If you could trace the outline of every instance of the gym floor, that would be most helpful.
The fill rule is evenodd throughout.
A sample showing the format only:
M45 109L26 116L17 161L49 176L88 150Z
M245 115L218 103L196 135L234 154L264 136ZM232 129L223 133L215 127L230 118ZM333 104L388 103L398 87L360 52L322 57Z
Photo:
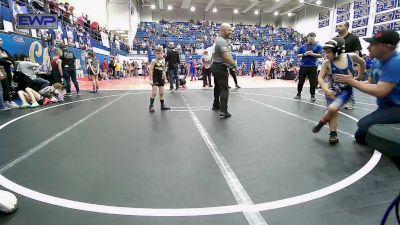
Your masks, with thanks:
M356 92L356 109L342 111L339 120L339 144L331 147L328 143L329 131L326 126L319 134L312 134L311 129L325 111L325 102L320 89L315 103L310 103L308 88L303 89L303 101L293 100L296 91L295 87L277 88L231 89L229 108L233 118L221 119L216 112L210 109L213 98L212 89L189 89L177 92L166 92L166 104L171 107L171 111L160 111L158 97L156 101L156 113L148 113L149 90L102 91L98 94L86 94L72 97L66 102L36 109L14 110L0 113L0 185L16 194L19 202L19 209L13 214L0 216L0 224L21 225L84 225L134 224L147 225L244 225L248 224L293 225L375 225L379 223L387 207L396 196L400 187L399 171L392 161L379 153L355 143L352 136L357 128L356 121L375 109L375 99L360 92ZM387 224L395 224L395 219L392 214Z

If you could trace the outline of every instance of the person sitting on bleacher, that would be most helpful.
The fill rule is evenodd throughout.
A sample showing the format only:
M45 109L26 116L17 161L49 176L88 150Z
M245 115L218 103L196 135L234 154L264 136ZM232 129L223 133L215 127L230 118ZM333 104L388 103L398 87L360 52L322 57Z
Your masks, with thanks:
M17 59L17 65L18 65L16 70L23 73L25 75L30 78L32 85L37 86L38 91L39 90L44 88L45 87L50 85L50 82L37 76L34 69L39 67L40 65L37 63L35 63L29 62L27 56L22 54L23 55L19 55Z
M372 125L379 124L393 124L400 123L400 70L398 66L400 63L400 54L396 52L397 45L400 40L399 34L393 30L384 30L376 33L373 37L363 39L371 44L368 48L371 58L376 58L372 66L371 75L369 78L369 83L361 81L355 80L352 75L337 75L333 78L337 81L347 84L356 88L363 92L377 97L377 102L378 108L377 110L362 118L358 123L358 129L355 134L356 141L361 144L367 144L365 139L368 130Z

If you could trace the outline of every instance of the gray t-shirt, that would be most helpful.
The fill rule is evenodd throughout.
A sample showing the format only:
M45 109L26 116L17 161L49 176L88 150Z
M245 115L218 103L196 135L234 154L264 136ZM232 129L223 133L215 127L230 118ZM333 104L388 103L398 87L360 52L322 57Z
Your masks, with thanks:
M222 56L223 53L226 52L230 52L230 50L228 40L224 39L224 38L219 36L219 37L216 38L215 43L215 49L212 59L213 57L213 61L217 63L224 63Z
M202 63L203 62L205 69L209 69L211 66L212 60L211 56L207 55L203 55L201 58Z

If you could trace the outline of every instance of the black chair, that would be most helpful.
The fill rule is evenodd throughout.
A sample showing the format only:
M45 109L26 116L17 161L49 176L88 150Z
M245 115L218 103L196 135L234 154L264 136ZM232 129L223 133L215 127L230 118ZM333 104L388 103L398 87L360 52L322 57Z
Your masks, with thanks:
M400 124L377 124L370 127L367 133L366 140L367 144L373 149L379 151L393 160L398 168L400 169ZM399 209L400 207L400 193L392 202L386 211L381 221L381 225L385 225L387 219L392 209L395 208L395 215L399 225L400 223Z

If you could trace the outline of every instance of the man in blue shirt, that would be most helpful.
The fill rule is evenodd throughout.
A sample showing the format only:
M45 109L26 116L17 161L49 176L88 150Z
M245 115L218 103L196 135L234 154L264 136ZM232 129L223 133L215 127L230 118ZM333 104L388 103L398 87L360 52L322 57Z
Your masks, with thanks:
M317 58L322 57L322 47L317 43L315 41L316 33L312 32L307 35L307 43L303 45L298 49L297 56L299 58L301 58L301 64L299 73L298 92L294 99L301 100L301 94L304 83L306 77L308 77L310 84L311 101L314 102L315 100L315 90L318 82L317 77L317 69L318 65Z
M384 30L376 33L373 37L363 39L371 44L368 48L371 58L376 58L372 66L371 75L368 83L356 80L350 75L343 76L339 75L334 76L335 80L352 86L366 93L377 97L377 101L378 109L370 114L361 119L358 123L358 129L355 134L356 141L361 144L366 144L365 139L369 127L375 124L391 124L400 123L400 68L397 66L400 65L400 54L396 52L397 45L400 40L399 34L395 31L391 30Z

